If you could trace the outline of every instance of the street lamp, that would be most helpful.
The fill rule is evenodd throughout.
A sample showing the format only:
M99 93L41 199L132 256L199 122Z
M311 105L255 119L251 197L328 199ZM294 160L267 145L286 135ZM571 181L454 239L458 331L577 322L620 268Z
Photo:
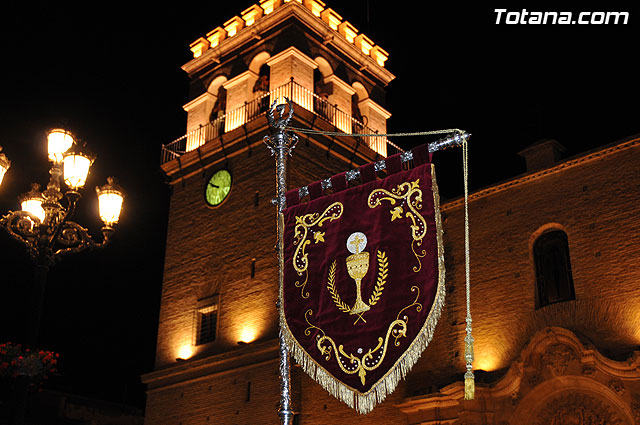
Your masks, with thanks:
M48 144L48 152L50 161L59 164L63 158L63 154L74 144L74 139L71 133L63 129L53 129L49 131L47 138Z
M11 163L10 162L4 153L2 153L2 148L0 145L0 185L2 182L3 178L5 174L9 168Z
M118 222L123 201L122 190L115 182L113 177L108 177L106 186L96 187L96 191L99 202L99 214L105 225L105 227L110 227Z
M96 187L99 200L100 215L104 224L101 230L103 238L101 242L97 242L92 239L86 228L71 220L81 195L79 191L85 184L94 157L81 149L71 133L62 129L53 129L48 134L48 155L51 162L50 179L45 190L41 191L38 184L33 184L31 190L20 197L21 211L12 211L0 218L0 227L4 228L12 237L25 245L36 265L36 278L34 284L34 294L32 324L25 342L29 346L35 346L38 338L46 275L50 266L66 254L103 247L108 244L114 231L113 225L118 222L123 199L123 192L110 176L107 185ZM10 164L5 155L0 152L0 181ZM63 182L69 188L63 192L62 187Z
M30 191L26 193L21 195L19 198L22 210L38 218L39 222L44 222L46 214L42 206L44 199L40 190L40 185L34 182Z
M90 168L95 158L78 148L77 145L72 145L63 155L63 171L64 181L71 190L75 191L84 186Z

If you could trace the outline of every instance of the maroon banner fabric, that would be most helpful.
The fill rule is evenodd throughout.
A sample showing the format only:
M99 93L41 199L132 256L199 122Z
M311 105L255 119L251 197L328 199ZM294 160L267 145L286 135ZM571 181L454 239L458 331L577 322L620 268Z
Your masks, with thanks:
M362 413L366 413L395 389L397 383L411 368L431 339L444 299L444 271L438 195L432 165L428 163L411 170L398 172L389 176L287 208L284 212L284 250L285 258L281 310L281 325L291 352L307 373L334 395Z

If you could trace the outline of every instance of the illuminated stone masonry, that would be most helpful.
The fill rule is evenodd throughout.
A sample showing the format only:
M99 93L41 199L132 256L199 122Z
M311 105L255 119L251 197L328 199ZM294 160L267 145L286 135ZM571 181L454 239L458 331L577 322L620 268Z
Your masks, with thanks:
M164 146L163 156L171 159L193 150L231 131L264 114L266 105L285 96L301 107L317 114L319 118L330 122L336 129L346 133L386 134L386 120L392 115L384 109L384 87L395 77L383 66L389 55L364 34L359 34L355 28L322 2L313 0L301 2L262 1L260 5L255 5L211 31L190 45L195 57L182 68L203 85L183 107L188 114L186 135ZM383 136L366 136L365 141L369 147L383 156L387 156L389 141ZM291 39L292 46L283 49L277 41L279 37ZM303 25L294 24L284 37L280 28L293 20ZM249 65L247 70L238 74L237 58ZM266 78L266 86L256 89L262 78ZM207 78L212 73L217 75L212 81Z
M429 424L456 423L459 418L464 424L489 423L499 425L552 425L585 424L636 425L640 416L640 351L636 351L627 360L615 361L606 357L593 347L583 344L572 331L558 327L548 327L535 334L517 359L513 361L505 375L493 384L476 386L476 400L460 404L465 389L463 382L457 382L441 389L438 393L408 399L397 406L409 417L409 424Z
M315 16L324 22L339 36L359 49L363 55L371 57L382 68L389 56L387 52L377 45L364 34L358 34L358 30L347 21L343 21L341 16L330 8L325 8L325 4L318 0L306 0L302 1L292 0L282 2L282 0L261 0L259 5L254 5L242 12L241 17L236 16L225 22L224 27L219 27L207 33L205 37L200 37L189 45L193 55L197 59L210 49L218 47L223 40L239 35L244 28L248 28L255 24L261 24L261 18L266 17L287 3L297 3L302 5L310 11Z
M222 23L193 45L195 57L182 67L191 78L186 135L164 146L161 160L171 191L155 369L142 377L148 389L145 425L276 423L279 392L278 369L277 266L273 248L275 240L274 163L261 138L270 132L263 107L284 94L297 102L292 125L328 132L338 129L386 132L385 86L395 77L374 58L380 49L324 3L267 0ZM476 424L499 425L597 423L640 425L640 364L637 349L640 345L640 198L638 177L640 139L631 138L559 163L556 158L539 169L470 194L471 258L475 344L476 400L463 402L465 307L464 274L463 203L457 199L442 204L447 282L447 301L430 346L398 389L370 414L358 416L294 366L292 370L293 408L302 424ZM290 161L287 185L290 190L376 160L388 146L383 138L312 136L303 135ZM536 280L532 248L538 236L550 230L562 230L567 236L576 299L536 307ZM208 204L206 194L213 176L224 169L232 177L228 196L217 205ZM265 88L254 89L263 76L269 77Z

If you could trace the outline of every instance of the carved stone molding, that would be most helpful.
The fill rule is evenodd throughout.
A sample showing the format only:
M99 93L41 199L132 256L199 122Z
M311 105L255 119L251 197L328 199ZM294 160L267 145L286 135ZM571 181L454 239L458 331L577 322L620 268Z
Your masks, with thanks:
M534 425L626 425L628 424L612 406L600 399L585 394L575 393L565 393L549 401L543 408L538 411L534 420L530 423Z
M555 344L548 347L541 357L542 364L547 367L553 376L565 375L570 362L576 360L576 356L571 348L564 344Z
M611 390L613 390L616 394L620 396L624 395L625 391L625 389L624 385L620 380L614 379L609 381L608 386Z
M520 399L520 393L518 392L513 392L511 396L511 402L512 406L516 406Z
M480 423L489 415L493 418L493 423L503 425L541 424L550 425L640 425L640 394L636 395L640 382L640 351L625 361L612 360L599 353L596 347L582 342L574 333L567 329L556 327L550 327L536 333L504 374L492 384L476 384L476 401L464 402L464 382L456 382L445 387L435 394L407 399L397 406L407 415L409 424L426 423L423 418L432 416L436 408L447 417L465 421L476 420Z
M634 420L636 425L640 425L640 395L634 394L632 399L631 406L632 416Z
M538 374L534 374L530 376L529 376L526 381L529 386L534 387L537 385L541 382L542 382L542 378Z
M515 425L527 424L564 425L597 425L601 424L624 425L633 425L631 409L627 401L607 385L608 381L602 382L580 375L566 375L556 377L546 380L524 395L509 418L510 424Z
M582 369L582 373L583 375L588 377L592 377L596 374L596 370L593 366L589 365L583 365Z

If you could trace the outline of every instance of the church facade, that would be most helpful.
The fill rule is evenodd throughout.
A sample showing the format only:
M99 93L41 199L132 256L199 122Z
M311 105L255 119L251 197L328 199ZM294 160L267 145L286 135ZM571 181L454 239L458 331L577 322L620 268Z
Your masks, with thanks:
M264 0L190 44L194 58L182 67L191 76L191 99L184 107L188 113L187 135L163 147L162 166L172 185L155 369L142 377L148 388L145 424L276 424L279 398L276 242L275 163L261 139L270 132L265 114L271 102L286 95L296 106L291 126L359 134L353 137L302 136L289 161L288 188L296 188L398 152L383 136L390 113L384 107L384 87L395 77L383 66L389 54L319 0L289 1ZM405 381L369 415L359 415L332 397L294 365L291 371L293 404L298 424L564 424L575 423L640 424L640 242L639 139L630 139L560 162L554 142L544 142L523 152L530 170L524 175L470 194L472 305L475 344L476 398L463 401L465 315L463 205L459 199L442 204L447 288L446 303L432 342Z

